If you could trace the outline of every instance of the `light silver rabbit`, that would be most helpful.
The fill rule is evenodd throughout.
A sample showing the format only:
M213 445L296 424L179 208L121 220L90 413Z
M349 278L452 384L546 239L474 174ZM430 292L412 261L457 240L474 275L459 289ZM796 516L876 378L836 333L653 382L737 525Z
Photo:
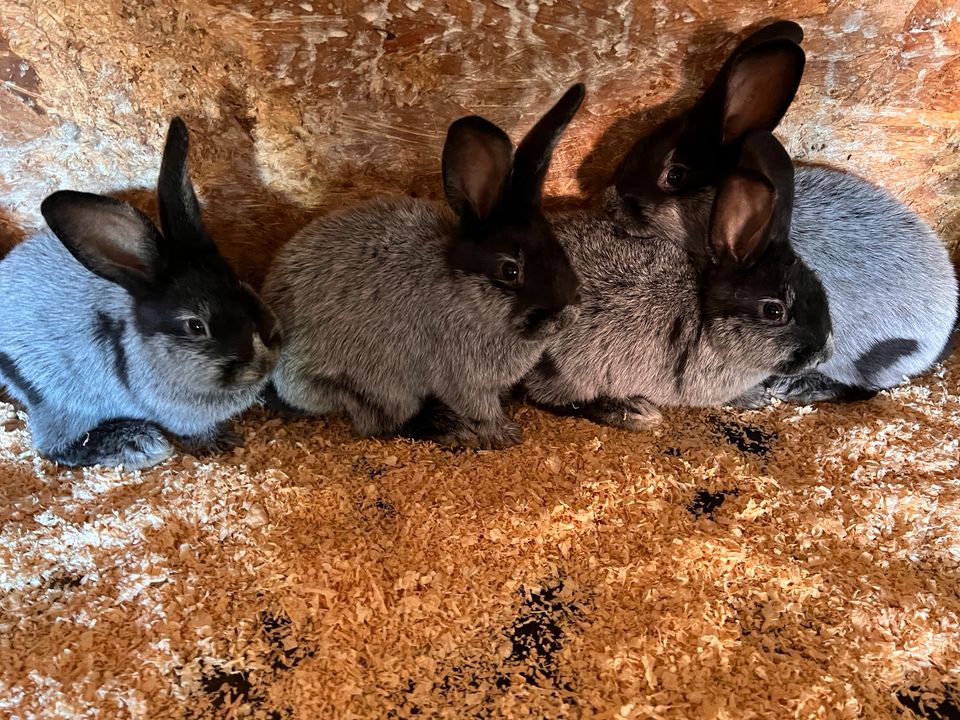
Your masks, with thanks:
M68 466L103 465L136 468L155 464L174 452L167 433L189 447L215 445L226 421L256 402L278 355L279 324L250 288L239 282L206 232L186 166L188 135L184 122L175 117L168 132L158 184L162 236L148 218L127 203L97 195L68 191L56 192L44 200L40 209L51 230L41 232L15 247L0 263L0 381L27 409L34 444L42 455Z
M494 449L519 442L521 429L504 414L501 396L538 361L547 340L576 316L579 282L541 209L541 190L554 145L582 102L585 88L577 84L537 123L513 153L509 137L495 125L475 115L456 121L449 129L443 153L443 185L453 215L437 202L403 198L375 200L336 212L310 223L281 250L268 275L263 295L279 316L287 337L272 379L277 397L286 405L313 414L346 413L361 435L422 434L443 443ZM439 402L449 410L444 426L414 431L422 407Z

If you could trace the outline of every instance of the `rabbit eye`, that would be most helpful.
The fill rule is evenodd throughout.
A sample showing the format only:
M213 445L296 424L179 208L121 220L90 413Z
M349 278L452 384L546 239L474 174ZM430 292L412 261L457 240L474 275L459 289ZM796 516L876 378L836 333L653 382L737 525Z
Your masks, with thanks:
M203 337L209 335L209 331L204 321L198 318L190 318L184 321L185 328L188 334L195 337Z
M502 263L500 269L500 273L503 280L510 283L514 283L518 281L520 276L520 267L518 263L511 260L507 260Z
M687 176L687 169L681 165L673 164L668 166L662 176L661 185L666 189L674 190L680 188Z
M786 315L786 310L783 303L777 300L769 300L764 302L762 309L763 318L775 323L781 323L785 321Z

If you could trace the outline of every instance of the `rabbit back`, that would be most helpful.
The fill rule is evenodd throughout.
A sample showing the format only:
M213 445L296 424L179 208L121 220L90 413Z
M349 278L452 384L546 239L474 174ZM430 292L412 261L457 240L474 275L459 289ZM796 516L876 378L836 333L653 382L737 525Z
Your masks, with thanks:
M104 418L132 416L136 408L123 382L139 375L130 365L138 360L123 349L125 331L130 315L130 297L119 287L86 271L51 232L44 231L16 246L0 264L0 296L7 298L0 313L0 352L4 357L6 386L28 409L37 447L55 447L71 441Z
M929 225L888 192L856 176L832 169L810 166L796 168L797 187L791 237L795 252L818 274L829 299L834 336L834 355L816 369L822 374L842 384L855 387L881 389L899 384L906 377L926 371L940 357L952 332L957 316L957 278L946 247Z
M555 406L588 402L600 397L625 398L640 396L659 406L710 405L726 401L765 378L762 370L750 370L749 350L744 352L744 364L730 363L723 348L704 340L700 320L699 273L681 241L656 236L626 236L616 222L598 213L576 212L555 216L554 227L581 279L581 311L578 320L551 340L538 365L523 381L530 397L537 403Z

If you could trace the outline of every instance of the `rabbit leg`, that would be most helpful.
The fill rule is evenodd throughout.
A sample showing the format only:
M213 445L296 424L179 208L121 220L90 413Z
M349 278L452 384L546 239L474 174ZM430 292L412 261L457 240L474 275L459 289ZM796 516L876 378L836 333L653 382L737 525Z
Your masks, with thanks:
M501 449L520 443L523 431L504 413L500 393L487 390L462 387L454 389L439 400L446 408L437 415L434 431L430 438L439 444L480 449Z
M404 423L398 434L414 439L429 440L447 446L480 449L501 449L518 443L523 435L518 426L504 416L499 423L486 423L472 420L463 416L451 409L449 405L434 397L426 399L418 413Z
M818 372L812 372L797 376L784 376L771 378L766 384L771 395L783 401L799 405L806 405L818 401L851 402L867 400L875 396L879 390L854 386L838 382Z
M344 412L343 404L340 400L342 393L342 385L333 378L311 372L307 369L299 369L285 365L278 365L270 381L261 395L266 404L271 408L306 416L316 416Z
M768 406L772 403L773 397L771 396L765 383L760 383L724 404L741 409L760 409Z
M309 413L292 405L283 399L279 394L274 383L270 380L262 390L259 398L265 407L272 411L285 416L292 417L308 417Z
M42 453L55 462L69 466L84 466L99 465L107 467L122 466L127 469L145 468L159 463L173 454L173 447L157 425L141 420L115 419L101 423L67 445L49 450L40 449Z
M628 398L619 398L601 397L582 405L577 408L577 414L599 424L607 425L637 432L646 430L662 421L662 414L655 405L641 396L635 396Z

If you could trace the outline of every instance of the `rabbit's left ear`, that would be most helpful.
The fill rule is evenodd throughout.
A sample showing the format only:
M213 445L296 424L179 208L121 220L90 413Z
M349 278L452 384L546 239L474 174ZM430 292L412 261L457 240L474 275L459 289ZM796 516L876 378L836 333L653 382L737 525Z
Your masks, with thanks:
M190 178L187 166L189 135L186 125L180 117L174 117L171 121L166 139L157 187L160 221L164 235L171 245L192 247L203 246L215 246L204 226L199 203Z

